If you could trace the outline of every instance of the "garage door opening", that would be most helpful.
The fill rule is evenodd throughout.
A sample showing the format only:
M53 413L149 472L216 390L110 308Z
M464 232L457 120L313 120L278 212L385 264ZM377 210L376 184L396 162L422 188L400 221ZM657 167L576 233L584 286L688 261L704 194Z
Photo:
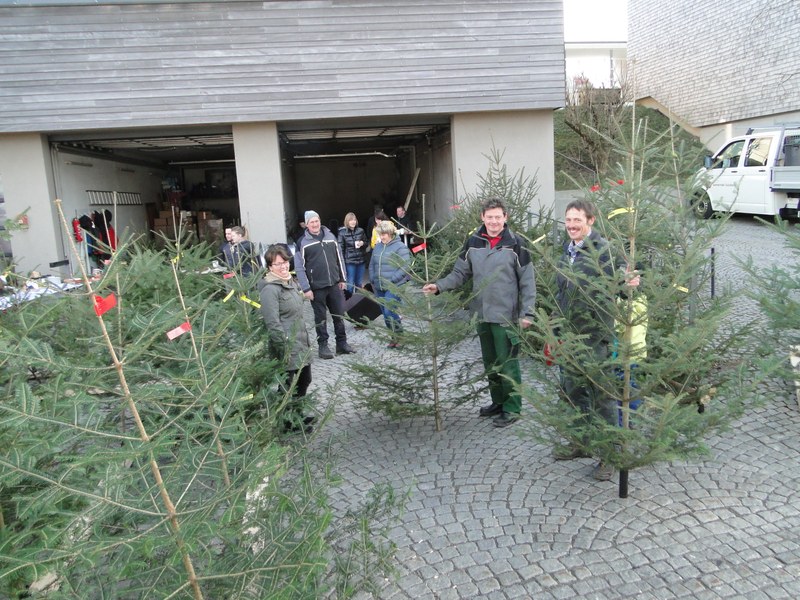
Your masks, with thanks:
M340 129L318 129L314 130L288 129L280 132L282 159L286 164L284 182L292 191L286 212L296 218L292 221L296 234L297 224L305 211L311 209L319 213L323 223L334 231L341 226L345 213L354 212L363 227L378 208L382 208L389 216L394 216L397 205L406 205L414 218L421 217L420 190L427 185L432 177L431 147L445 138L449 139L449 128L443 124L427 124ZM423 174L424 184L419 178Z
M222 225L247 224L248 216L241 211L232 126L210 129L167 129L144 132L123 131L51 136L58 193L70 211L68 216L93 209L99 199L120 198L124 193L141 200L123 210L117 226L146 234L152 231L168 232L173 227L167 215L173 206L190 213L199 232L201 220L214 221L221 226L212 235L222 236ZM392 216L397 205L408 203L413 218L421 217L420 194L427 190L429 202L437 189L452 189L452 163L449 147L449 118L437 116L421 123L357 124L283 123L278 126L283 190L264 190L264 210L273 213L281 209L273 203L282 201L287 240L295 232L305 210L317 210L326 226L339 227L346 212L354 212L363 226L379 205ZM254 240L267 243L279 240Z

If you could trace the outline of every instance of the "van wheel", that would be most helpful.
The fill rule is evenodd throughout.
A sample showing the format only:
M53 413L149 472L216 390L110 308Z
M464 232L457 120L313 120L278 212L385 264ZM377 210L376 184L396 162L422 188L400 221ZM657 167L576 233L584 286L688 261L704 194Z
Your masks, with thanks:
M697 218L708 219L712 216L713 213L710 200L707 194L702 194L694 197L691 204L693 212Z

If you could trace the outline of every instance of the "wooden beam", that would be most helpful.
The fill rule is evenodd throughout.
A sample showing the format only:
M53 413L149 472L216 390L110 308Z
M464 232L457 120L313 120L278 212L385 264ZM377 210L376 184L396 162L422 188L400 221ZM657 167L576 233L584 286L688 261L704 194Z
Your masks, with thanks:
M421 168L417 167L409 191L404 204L404 208L407 212L410 201L412 195L416 185Z

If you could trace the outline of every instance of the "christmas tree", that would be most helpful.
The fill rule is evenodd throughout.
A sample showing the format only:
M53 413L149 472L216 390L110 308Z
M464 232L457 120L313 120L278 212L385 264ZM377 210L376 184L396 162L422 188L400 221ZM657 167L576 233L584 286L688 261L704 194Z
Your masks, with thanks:
M266 358L264 329L255 303L254 280L226 280L208 271L212 250L205 245L187 246L178 241L157 252L134 242L122 244L98 282L84 276L84 290L21 305L5 313L0 334L0 423L0 590L5 598L25 597L47 591L60 597L312 598L337 588L345 598L370 587L376 569L385 570L392 549L374 528L375 517L393 509L399 501L389 490L377 489L365 506L353 508L348 528L333 525L326 490L332 482L331 469L312 466L304 438L282 436L283 411L291 391L281 391L282 366ZM332 560L339 552L352 557L345 565Z
M475 321L465 309L474 293L469 285L452 293L424 296L419 291L424 284L442 278L451 270L466 239L481 223L481 204L486 197L501 197L507 205L509 226L537 239L552 226L548 215L532 214L530 210L538 191L537 178L528 176L521 170L511 174L502 162L502 153L493 148L487 158L489 165L486 174L480 174L478 188L452 207L454 217L444 226L419 222L412 234L422 242L414 248L415 258L409 270L411 282L391 288L400 301L398 309L404 318L402 334L391 334L400 341L402 351L389 354L380 364L357 360L349 364L355 375L353 384L360 392L359 399L365 408L382 412L396 418L423 415L433 416L436 430L441 430L445 408L475 401L484 395L487 387L479 350L465 356L463 349L464 341L475 337ZM381 322L377 321L370 326L370 333L379 340L389 335Z
M583 308L581 315L558 311L553 288L539 289L541 301L537 322L524 338L531 354L540 356L547 345L549 366L541 364L531 370L523 392L534 408L527 433L557 448L564 441L576 456L591 456L620 471L620 496L628 495L628 470L663 461L684 459L707 452L703 439L738 417L758 395L756 385L774 367L743 351L751 341L749 325L728 317L734 295L710 295L712 268L710 248L726 224L725 218L699 222L692 217L689 202L695 159L677 145L671 130L654 134L645 122L632 118L631 130L617 142L607 138L617 158L612 171L603 177L585 194L600 208L594 227L609 243L608 248L590 247L583 253L591 277L570 267L570 261L561 261L562 245L536 244L542 270L555 271ZM610 419L595 411L584 412L570 402L563 386L570 384L565 375L580 383L598 407L609 401L618 407ZM589 336L583 322L593 324L596 331ZM641 328L646 328L646 342L642 343Z

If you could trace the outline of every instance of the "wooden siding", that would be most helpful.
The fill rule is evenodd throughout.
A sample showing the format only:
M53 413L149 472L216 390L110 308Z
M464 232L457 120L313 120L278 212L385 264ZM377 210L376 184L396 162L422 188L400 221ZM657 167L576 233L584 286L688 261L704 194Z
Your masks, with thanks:
M315 0L276 2L102 3L98 5L0 6L0 132L44 131L241 122L555 108L562 106L565 91L562 0Z
M630 0L628 9L629 25L628 55L637 98L652 97L694 127L702 127L800 110L800 46L797 42L797 34L800 29L800 0L741 0L723 5L692 0Z

